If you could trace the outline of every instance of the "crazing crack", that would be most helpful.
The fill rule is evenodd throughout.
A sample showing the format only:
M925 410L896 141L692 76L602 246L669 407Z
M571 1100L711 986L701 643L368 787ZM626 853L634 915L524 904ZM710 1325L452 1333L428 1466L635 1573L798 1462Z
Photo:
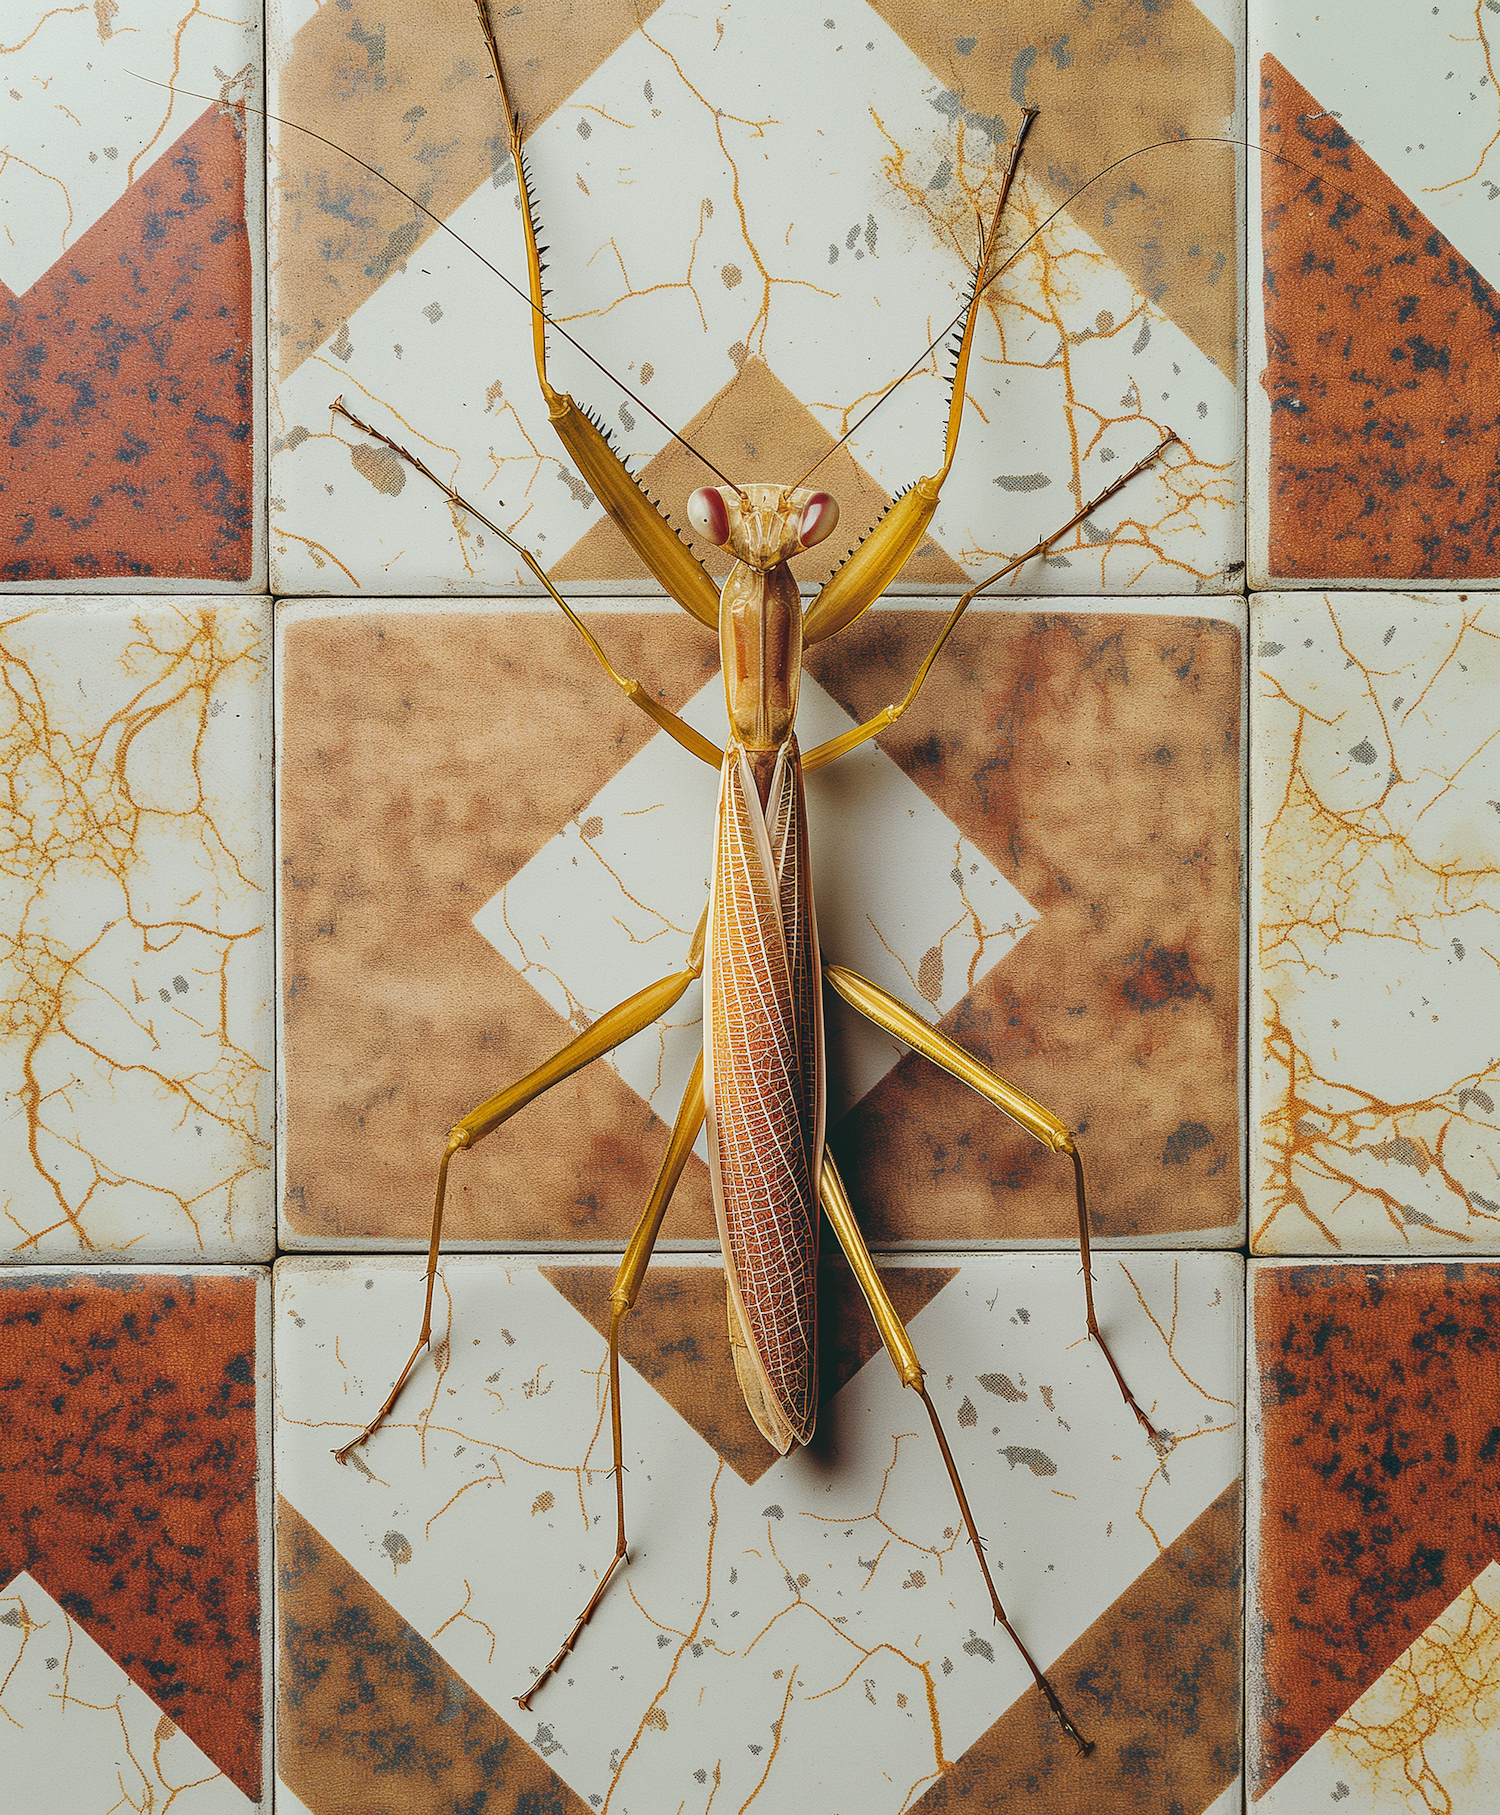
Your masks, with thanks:
M246 618L233 611L156 609L137 616L115 667L132 688L124 702L103 716L91 713L81 677L76 699L23 613L0 624L0 880L7 907L0 939L0 1041L26 1126L25 1163L40 1190L38 1204L11 1187L2 1204L24 1250L66 1229L81 1248L127 1246L145 1232L107 1228L120 1194L150 1204L149 1216L181 1218L200 1248L206 1214L230 1227L246 1186L269 1164L269 1131L261 1127L266 1069L231 1031L231 973L241 946L260 937L259 886L245 870L238 835L215 803L204 750L210 719L263 670L265 656ZM185 1189L180 1167L165 1165L160 1176L134 1171L94 1150L104 1103L142 1098L167 1107L177 1130L215 1128L234 1157L207 1184ZM204 1034L177 1060L167 1056L177 1016ZM108 920L77 926L82 900L107 904ZM170 743L171 779L162 781L162 743Z
M1449 811L1462 778L1500 736L1481 713L1471 735L1434 691L1445 672L1471 666L1498 637L1483 604L1461 610L1443 647L1424 660L1414 681L1408 667L1382 668L1356 654L1331 602L1324 603L1346 671L1357 682L1345 709L1317 711L1281 675L1261 674L1261 699L1292 720L1284 733L1290 751L1278 797L1262 808L1259 950L1262 980L1262 1050L1267 1102L1260 1121L1265 1208L1253 1238L1285 1247L1297 1237L1277 1223L1308 1224L1333 1248L1341 1247L1337 1219L1375 1208L1404 1246L1422 1238L1471 1243L1470 1225L1500 1223L1500 1175L1493 1157L1500 1086L1500 1040L1486 1063L1456 1071L1426 1095L1398 1101L1361 1084L1362 1041L1340 1048L1334 1017L1325 1053L1311 1051L1295 1009L1306 990L1370 965L1357 952L1379 952L1381 967L1395 975L1409 954L1431 957L1451 950L1469 964L1500 966L1500 954L1457 939L1453 922L1500 899L1500 860L1483 834L1466 841L1432 831L1439 802ZM1379 788L1350 806L1333 798L1359 764L1384 762ZM1368 737L1352 742L1364 722L1384 740L1383 754ZM1348 741L1351 761L1329 755ZM1402 1038L1393 1020L1384 1037Z

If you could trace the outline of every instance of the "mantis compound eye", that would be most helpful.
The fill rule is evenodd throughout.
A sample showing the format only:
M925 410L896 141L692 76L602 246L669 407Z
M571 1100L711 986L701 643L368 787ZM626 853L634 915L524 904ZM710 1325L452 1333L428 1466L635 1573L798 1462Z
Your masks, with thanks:
M839 508L836 500L824 491L812 495L803 509L799 531L799 544L804 549L812 547L824 540L836 526L839 519Z
M727 507L719 489L704 487L694 491L687 503L687 519L695 531L716 546L724 546L729 540L729 524Z

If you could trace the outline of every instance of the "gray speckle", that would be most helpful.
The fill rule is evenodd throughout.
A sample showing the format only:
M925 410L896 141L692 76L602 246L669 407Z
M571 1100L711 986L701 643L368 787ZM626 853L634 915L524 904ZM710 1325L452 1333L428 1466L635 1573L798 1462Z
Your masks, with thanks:
M1348 751L1348 755L1355 761L1364 765L1373 764L1377 759L1377 750L1367 737Z
M1012 1403L1021 1402L1027 1400L1027 1394L1019 1388L1004 1374L987 1373L978 1377L978 1382L985 1391L999 1396Z
M1019 1446L1009 1446L998 1452L1004 1456L1012 1470L1019 1464L1023 1464L1038 1478L1054 1476L1058 1472L1056 1463L1043 1452L1037 1449Z
M970 1638L961 1646L964 1652L973 1657L983 1657L992 1664L995 1660L994 1650L990 1643L976 1634L971 1627Z
M412 1547L408 1539L398 1531L392 1530L387 1532L382 1540L382 1547L387 1553L395 1565L399 1566L410 1562L413 1555Z
M1422 1177L1432 1164L1423 1152L1407 1138L1398 1136L1382 1143L1366 1146L1363 1150L1384 1162L1394 1162L1415 1168Z
M1283 652L1286 645L1276 642L1265 642L1259 645L1257 652L1258 659L1269 659Z
M1004 491L1011 493L1027 493L1039 491L1048 487L1052 482L1049 476L1043 471L1024 475L1003 475L995 477L992 483Z
M558 467L556 475L569 491L574 500L585 508L592 506L594 497L582 480L565 467Z

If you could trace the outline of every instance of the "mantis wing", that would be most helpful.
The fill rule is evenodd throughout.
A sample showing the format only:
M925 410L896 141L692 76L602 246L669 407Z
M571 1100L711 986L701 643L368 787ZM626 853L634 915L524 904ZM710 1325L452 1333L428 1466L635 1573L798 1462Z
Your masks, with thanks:
M821 1165L822 1099L821 1007L800 772L794 743L780 754L769 797L769 827L745 752L731 743L722 770L714 875L709 904L704 1082L712 1190L725 1262L733 1353L748 1407L767 1440L782 1454L812 1435L816 1409L816 1285L819 1220L815 1181Z

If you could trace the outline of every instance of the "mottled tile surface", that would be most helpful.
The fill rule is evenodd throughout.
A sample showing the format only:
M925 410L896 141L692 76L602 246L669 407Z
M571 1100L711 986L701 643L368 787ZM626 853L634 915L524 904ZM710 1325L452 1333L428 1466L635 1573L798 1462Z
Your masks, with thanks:
M131 1254L132 1260L269 1258L274 1244L271 1205L272 1102L269 602L137 599L120 601L16 600L0 629L0 764L11 785L0 822L0 1070L0 1196L6 1249L20 1261Z
M197 1268L174 1273L0 1271L0 1340L7 1361L0 1413L0 1661L3 1671L0 1771L28 1815L104 1815L111 1809L179 1807L204 1815L259 1807L266 1750L261 1709L269 1660L260 1624L269 1531L269 1276L264 1270Z
M1495 701L1500 698L1500 610L1486 594L1264 595L1253 600L1252 814L1254 957L1251 1017L1253 1240L1259 1252L1494 1251L1500 1243L1500 783Z
M1054 529L1175 428L1182 445L1011 585L1026 592L1231 590L1241 562L1238 201L1232 151L1204 142L1237 127L1237 8L1164 0L1145 22L1134 6L1042 2L1007 8L855 0L834 18L779 0L743 15L612 3L591 8L587 32L547 8L504 8L494 19L528 144L550 285L552 382L595 410L652 494L679 523L686 494L709 475L668 433L675 429L734 479L793 479L851 437L819 472L845 512L836 538L801 563L807 581L823 577L898 492L941 466L949 371L941 348L968 286L978 214L991 214L1025 103L1042 109L1012 197L1006 268L985 296L959 460L905 581L931 587L983 575ZM365 169L291 128L272 129L273 550L279 591L487 591L525 578L513 554L380 445L329 411L338 396L531 546L559 579L615 581L645 577L550 430L532 364L530 304L503 281L525 282L516 182L480 37L467 0L375 5L352 26L341 9L281 0L271 38L274 112L352 149L421 202L421 212ZM869 404L913 362L916 374L867 421ZM1134 151L1070 207L1073 192ZM428 209L468 243L435 230Z
M716 780L580 662L576 638L559 615L520 608L378 609L283 607L279 703L285 1238L292 1242L419 1241L428 1228L433 1170L445 1130L620 998L681 967L706 889ZM1053 616L978 607L957 630L919 701L876 751L814 774L809 784L820 922L827 956L866 970L1079 1129L1100 1236L1224 1244L1241 1228L1239 1060L1240 627L1232 613L1201 620L1161 603ZM832 1140L873 1241L1074 1240L1072 1171L923 1061L832 1021ZM623 1241L640 1210L698 1042L696 994L674 1010L677 1031L639 1036L634 1053L577 1075L455 1164L447 1229L455 1240ZM888 609L809 661L825 734L899 696L942 620L936 610ZM622 672L647 680L674 711L696 697L710 736L724 735L713 639L680 616L613 608L590 619ZM712 1239L705 1166L692 1160L667 1227L668 1238Z
M260 7L238 0L210 9L176 0L102 0L90 7L12 0L0 30L5 147L0 207L0 580L98 590L150 580L189 591L211 584L245 591L264 584L263 483L259 474L261 130L236 103L260 100Z
M1250 1391L1249 1782L1259 1808L1296 1815L1348 1799L1351 1810L1446 1810L1472 1815L1493 1807L1500 1776L1500 1708L1495 1695L1500 1636L1496 1557L1500 1550L1495 1383L1500 1347L1500 1269L1492 1262L1253 1262L1251 1266Z
M342 1470L329 1455L379 1404L419 1318L420 1263L386 1258L283 1261L277 1275L278 1469L281 1504L279 1773L309 1810L449 1809L481 1797L560 1809L741 1805L761 1787L771 1806L1001 1810L1026 1788L1051 1808L1227 1809L1238 1771L1240 1263L1236 1256L1140 1254L1096 1263L1101 1317L1128 1377L1176 1446L1158 1455L1123 1405L1101 1356L1080 1337L1077 1262L1060 1255L971 1258L952 1269L898 1262L889 1267L1008 1601L1096 1750L1081 1761L1045 1713L1022 1665L990 1618L921 1409L864 1331L834 1335L856 1313L852 1288L833 1280L824 1305L831 1364L814 1444L784 1460L770 1454L724 1386L722 1277L715 1262L663 1266L622 1370L631 1561L560 1674L523 1716L511 1700L553 1652L608 1559L612 1519L598 1321L611 1270L559 1257L538 1267L469 1256L444 1263L436 1367L425 1359L388 1425Z
M1258 163L1265 286L1251 291L1251 584L1480 583L1500 576L1500 498L1493 453L1499 416L1493 378L1500 341L1500 252L1490 207L1500 182L1494 16L1476 0L1449 0L1415 9L1394 0L1337 0L1312 12L1290 0L1264 0L1251 11L1250 71L1260 88L1252 135L1267 149Z

